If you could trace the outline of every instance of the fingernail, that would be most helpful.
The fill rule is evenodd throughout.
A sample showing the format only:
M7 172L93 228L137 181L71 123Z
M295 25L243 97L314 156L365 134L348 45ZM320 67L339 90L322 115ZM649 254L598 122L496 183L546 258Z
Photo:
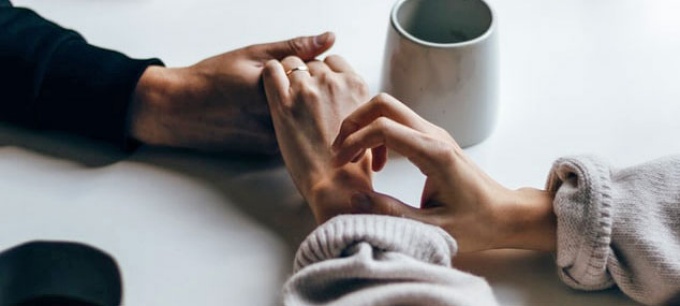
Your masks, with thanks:
M367 213L371 211L371 208L372 204L370 198L367 194L363 193L356 193L352 195L351 200L351 204L353 209L355 213Z
M314 43L317 47L321 47L325 45L328 39L329 33L330 32L326 32L324 33L314 37Z

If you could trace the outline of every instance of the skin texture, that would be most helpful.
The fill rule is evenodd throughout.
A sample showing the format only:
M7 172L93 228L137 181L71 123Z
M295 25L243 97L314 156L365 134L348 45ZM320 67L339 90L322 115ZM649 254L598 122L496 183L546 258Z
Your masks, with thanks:
M333 46L335 39L334 33L325 33L315 37L300 37L285 41L249 46L209 58L189 67L178 68L150 67L143 74L136 88L130 112L130 136L145 144L196 149L208 151L224 151L245 153L270 154L278 152L277 144L262 83L262 72L267 61L294 55L310 61Z
M330 149L331 143L338 132L342 119L363 103L369 99L367 85L340 56L329 56L323 61L313 61L306 63L299 57L289 57L281 61L271 61L267 63L263 78L273 123L280 146L281 153L291 176L297 187L310 206L317 222L321 223L338 214L352 212L351 199L355 194L372 191L369 153L356 162L339 167L331 167L332 155ZM306 65L310 71L295 71L287 75L286 71Z
M396 151L416 165L427 178L421 199L420 209L406 205L391 197L374 193L366 193L364 197L355 196L355 207L364 207L367 212L409 217L441 227L457 239L461 252L468 252L499 248L524 248L550 251L555 249L555 220L552 210L552 196L543 191L531 189L510 190L502 186L477 167L447 132L423 119L399 101L386 94L380 94L357 109L345 119L332 146L334 167L343 167L357 160L370 148L373 152L373 170L381 170L387 159L387 149Z
M262 154L272 154L280 151L296 185L309 204L319 223L343 213L376 213L408 217L442 227L458 240L461 251L466 252L497 248L522 248L542 250L555 250L555 218L552 212L552 196L544 191L532 189L509 190L490 178L469 159L448 133L421 118L394 98L382 93L369 101L367 85L343 59L335 55L319 61L313 59L331 47L335 39L331 32L315 37L303 37L281 42L251 46L225 53L184 68L149 67L138 83L130 113L130 136L146 144L206 150ZM396 151L410 159L427 177L419 209L407 205L394 198L374 192L371 183L371 169L378 172L387 163L387 149ZM293 68L306 65L310 70L285 73Z
M495 181L475 165L447 132L425 120L391 96L382 94L368 100L366 85L342 58L332 55L323 62L313 61L306 63L298 57L289 57L280 62L272 61L267 63L263 77L273 123L285 163L295 184L310 206L319 224L339 214L356 213L374 213L408 217L441 227L457 239L461 252L468 252L499 248L522 248L542 250L555 250L555 222L552 210L552 196L543 191L532 189L509 190ZM411 207L390 196L374 192L371 182L371 169L378 172L387 163L387 150L393 150L405 156L427 176L420 208ZM306 65L310 72L290 70Z

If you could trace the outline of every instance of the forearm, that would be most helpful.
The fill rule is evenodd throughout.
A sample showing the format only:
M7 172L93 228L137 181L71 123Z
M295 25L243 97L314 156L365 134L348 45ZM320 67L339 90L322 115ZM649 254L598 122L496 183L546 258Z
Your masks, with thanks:
M509 201L511 203L498 212L499 224L503 224L501 233L505 233L496 248L509 248L524 249L554 252L556 247L556 236L557 224L556 217L553 211L553 195L548 191L531 188L523 188L512 192L513 197Z
M0 119L32 128L51 129L73 132L122 144L126 140L128 107L137 81L148 65L161 65L159 60L133 60L118 52L100 48L90 45L76 32L62 28L27 9L8 7L0 7L0 57L0 90L3 94L0 103Z

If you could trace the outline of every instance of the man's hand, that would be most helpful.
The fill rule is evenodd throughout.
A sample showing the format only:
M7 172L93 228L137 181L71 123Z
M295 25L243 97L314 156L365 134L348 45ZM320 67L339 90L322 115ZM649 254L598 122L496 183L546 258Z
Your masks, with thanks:
M130 136L146 144L188 148L212 151L224 151L271 154L277 152L278 148L268 108L261 77L266 62L273 59L280 60L288 56L296 56L305 61L311 60L327 50L333 45L335 38L333 33L328 32L315 37L302 37L280 42L250 46L206 59L190 67L180 68L149 67L138 82L130 112Z

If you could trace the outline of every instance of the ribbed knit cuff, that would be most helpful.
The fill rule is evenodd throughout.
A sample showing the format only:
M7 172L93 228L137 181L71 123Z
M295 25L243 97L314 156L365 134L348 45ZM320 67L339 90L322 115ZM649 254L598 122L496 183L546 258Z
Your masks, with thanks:
M343 250L359 242L366 242L375 247L390 252L402 253L419 260L433 264L450 267L452 257L457 253L457 245L455 241L450 235L440 228L405 218L376 215L340 215L328 221L320 226L306 238L298 250L295 261L294 268L295 272L309 265L329 259L341 257Z
M609 168L605 163L594 157L570 157L557 160L552 167L547 184L547 189L555 194L554 205L554 211L557 217L557 264L560 276L567 285L580 290L599 290L611 287L614 283L607 271L607 258L612 237L612 184L609 172Z

